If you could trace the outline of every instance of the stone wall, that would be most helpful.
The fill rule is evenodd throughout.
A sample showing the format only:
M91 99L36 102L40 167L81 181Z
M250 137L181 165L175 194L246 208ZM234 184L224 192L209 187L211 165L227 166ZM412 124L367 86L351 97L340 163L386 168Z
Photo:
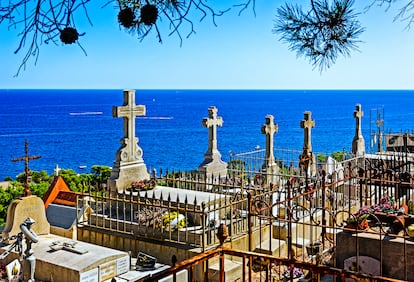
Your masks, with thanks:
M381 262L382 268L382 276L403 280L414 281L414 243L411 239L405 240L402 238L391 237L382 235L367 233L361 233L341 232L337 234L336 263L336 267L343 269L345 259L358 255L359 256L369 256Z

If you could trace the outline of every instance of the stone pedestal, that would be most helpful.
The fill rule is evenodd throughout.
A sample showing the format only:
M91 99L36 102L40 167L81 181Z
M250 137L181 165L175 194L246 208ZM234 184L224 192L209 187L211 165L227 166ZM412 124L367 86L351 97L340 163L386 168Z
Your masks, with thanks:
M142 163L136 162L138 163L129 163L121 165L119 164L115 164L112 170L110 178L108 180L108 186L110 191L114 192L121 193L127 188L131 187L132 182L151 178L147 170L145 163L141 162Z
M33 195L16 199L11 202L8 208L6 224L1 237L6 238L15 235L21 232L20 228L20 224L23 223L25 219L29 217L33 219L35 222L32 227L32 229L36 234L40 235L45 234L49 234L50 230L50 225L47 221L45 211L44 204L41 198Z
M223 161L220 159L216 160L214 160L210 162L201 164L198 169L199 173L205 176L206 176L206 180L213 181L211 180L219 180L215 178L222 177L226 177L227 175L227 163Z

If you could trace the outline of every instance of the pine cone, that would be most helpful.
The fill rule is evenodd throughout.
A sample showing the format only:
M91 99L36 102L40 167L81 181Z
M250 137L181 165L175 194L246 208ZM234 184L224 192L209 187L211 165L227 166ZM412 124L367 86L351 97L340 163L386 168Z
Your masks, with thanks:
M156 21L158 16L158 10L156 6L154 5L148 4L142 7L140 12L141 14L141 22L142 22L146 25L150 25L155 24Z
M60 37L61 41L65 44L70 44L75 43L78 39L79 34L78 33L76 29L71 27L67 27L60 31Z
M118 13L118 20L123 27L130 28L134 23L135 15L131 8L128 7L123 9Z

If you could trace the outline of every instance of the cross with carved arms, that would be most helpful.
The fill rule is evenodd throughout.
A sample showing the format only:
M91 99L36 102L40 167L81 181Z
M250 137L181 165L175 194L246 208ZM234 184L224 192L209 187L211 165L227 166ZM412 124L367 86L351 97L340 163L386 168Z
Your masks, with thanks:
M146 107L143 105L135 105L135 90L125 90L123 94L124 94L124 101L122 106L114 106L112 112L114 117L123 117L124 133L124 137L123 141L126 146L125 149L124 154L126 154L125 160L133 160L136 156L135 150L137 146L134 145L136 140L138 140L135 135L135 127L136 129L135 121L136 116L145 116L146 112Z
M15 162L24 161L25 163L25 176L24 189L22 195L24 197L29 196L33 193L31 193L29 185L31 172L30 173L29 165L29 161L41 158L41 156L40 155L30 156L29 153L28 145L28 141L26 138L25 145L25 156L23 157L17 158L13 158L12 161Z
M124 122L124 138L129 138L131 141L135 136L135 118L138 116L145 116L146 112L146 109L144 105L135 105L135 91L131 90L127 90L129 91L124 91L124 98L123 96L124 101L122 106L113 107L113 117L122 117Z
M300 127L304 129L304 145L303 150L308 154L312 152L311 137L311 129L315 126L315 122L313 119L312 121L311 112L308 111L304 113L304 121L303 119L300 123Z
M208 150L205 155L208 155L219 154L217 147L217 126L222 126L223 122L222 118L217 116L218 109L213 106L208 108L208 118L204 118L202 122L203 127L204 127L209 129L209 133L208 135L209 139L208 146Z
M263 132L261 133L266 135L266 159L269 160L274 160L274 134L278 132L278 125L274 123L274 118L272 115L268 115L265 117L266 123L262 126L261 131Z

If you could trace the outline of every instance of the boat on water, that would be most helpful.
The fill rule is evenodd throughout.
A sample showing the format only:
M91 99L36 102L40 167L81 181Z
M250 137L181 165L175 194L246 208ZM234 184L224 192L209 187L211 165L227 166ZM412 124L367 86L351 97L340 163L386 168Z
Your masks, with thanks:
M70 112L69 115L101 115L104 113L100 111L91 111L89 112Z
M88 166L84 165L81 165L80 164L79 169L84 169Z

